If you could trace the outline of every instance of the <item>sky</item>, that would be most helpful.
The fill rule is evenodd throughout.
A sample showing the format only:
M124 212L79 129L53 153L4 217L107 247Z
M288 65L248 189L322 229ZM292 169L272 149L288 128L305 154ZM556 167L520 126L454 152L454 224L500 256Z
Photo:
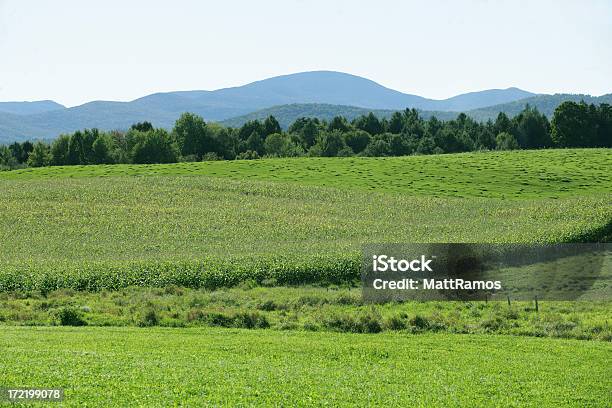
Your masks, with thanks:
M0 0L0 101L15 101L51 99L71 107L92 100L128 101L154 92L201 89L208 90L240 85L277 75L316 70L335 70L362 76L399 91L439 99L470 91L514 86L536 93L582 93L599 95L612 92L612 1L520 1L445 1L271 0L245 1L69 0Z

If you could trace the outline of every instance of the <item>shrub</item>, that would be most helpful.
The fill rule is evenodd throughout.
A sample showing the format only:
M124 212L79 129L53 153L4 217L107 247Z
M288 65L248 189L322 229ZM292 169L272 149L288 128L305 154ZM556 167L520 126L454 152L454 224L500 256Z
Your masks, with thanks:
M404 314L398 314L400 315L396 315L392 316L385 321L384 327L389 330L402 330L406 328L407 326L407 316Z
M257 152L258 151L249 150L240 153L236 156L236 160L253 160L261 158Z
M80 314L76 309L69 307L64 307L57 312L57 316L60 325L65 326L84 326L88 323L82 318Z
M378 313L371 312L360 315L356 318L350 314L336 314L324 319L323 323L324 327L333 330L342 332L365 333L378 333L382 331L381 317Z
M268 300L257 305L257 309L265 311L273 311L278 309L278 305L272 300Z
M233 321L234 319L234 327L251 329L262 328L266 328L271 327L266 317L260 313L254 312L243 312L235 315Z
M218 161L224 159L217 154L218 153L212 152L208 152L202 155L202 161Z
M149 327L158 325L159 321L156 311L153 309L147 309L144 314L138 323L139 327Z
M410 318L410 325L415 328L419 330L426 330L430 325L430 323L428 319L424 317L419 315L415 315L411 320Z

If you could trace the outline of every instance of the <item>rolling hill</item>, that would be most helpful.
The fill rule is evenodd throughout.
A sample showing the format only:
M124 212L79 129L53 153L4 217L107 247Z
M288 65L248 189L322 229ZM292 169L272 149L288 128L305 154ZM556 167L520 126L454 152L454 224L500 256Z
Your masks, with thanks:
M387 109L370 109L353 106L322 104L290 104L270 107L239 116L223 120L221 124L233 127L238 127L250 120L261 120L271 115L277 119L282 127L286 128L297 119L301 117L316 117L328 121L337 116L343 116L350 120L362 115L372 112L379 117L389 117L397 110ZM465 111L467 115L479 121L494 120L500 112L506 113L509 117L513 117L522 111L527 104L535 107L551 119L556 107L564 101L584 102L595 104L607 103L612 105L612 93L596 97L580 94L556 94L554 95L540 95L511 102L473 110ZM442 111L420 110L421 117L427 118L434 116L441 120L450 120L455 118L460 112L448 111Z
M248 121L255 120L262 120L271 115L276 118L283 129L285 129L298 118L303 117L315 117L324 120L329 121L336 116L342 116L350 120L352 120L362 115L366 115L371 112L381 118L388 118L398 110L386 109L371 109L353 106L325 104L290 104L275 106L259 110L243 115L221 121L220 123L226 126L235 127L239 127ZM434 111L420 111L422 116L427 118L433 115L442 120L448 120L456 117L457 112Z
M499 112L503 112L511 117L517 115L528 104L535 107L541 112L550 118L553 114L556 107L564 101L571 101L578 102L583 101L590 104L601 104L603 103L612 104L612 93L597 97L583 94L567 94L539 95L519 100L506 103L473 110L467 113L476 120L484 120L493 119L497 116Z
M0 143L23 139L52 138L63 132L69 132L87 127L96 127L102 129L125 129L135 122L147 120L160 127L170 127L182 112L189 111L202 116L207 120L218 121L279 105L296 104L321 104L351 106L370 109L400 110L409 107L433 110L453 110L462 111L520 99L534 94L514 88L503 90L490 90L460 95L444 100L433 100L389 89L368 79L344 73L327 71L314 71L275 77L237 87L208 91L184 91L152 94L129 102L95 101L69 108L54 105L55 109L33 109L34 105L6 105L4 112L0 106Z

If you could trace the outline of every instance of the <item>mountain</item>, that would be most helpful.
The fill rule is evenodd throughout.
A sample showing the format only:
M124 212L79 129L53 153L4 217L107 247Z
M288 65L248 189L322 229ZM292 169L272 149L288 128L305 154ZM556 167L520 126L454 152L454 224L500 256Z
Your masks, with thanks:
M402 110L408 107L428 111L437 111L436 116L441 118L454 116L451 112L480 110L474 114L492 116L489 106L494 105L514 110L518 100L543 97L515 88L495 89L458 95L444 100L435 100L390 89L368 79L344 73L328 71L313 71L275 77L241 86L210 91L183 91L153 94L128 102L96 101L69 108L65 108L50 101L33 102L32 104L12 103L0 105L0 143L16 140L53 138L60 134L84 128L125 129L135 122L147 120L159 127L170 128L181 113L188 111L202 116L208 121L221 121L268 109L279 110L278 106L299 104L303 107L282 108L288 120L297 115L310 115L314 112L324 110L329 116L334 109L340 112L354 111L358 108L368 110ZM340 105L333 109L328 105Z
M0 112L1 112L19 115L26 115L50 111L61 109L65 109L65 106L50 100L42 100L44 101L21 102L0 102Z
M237 87L220 89L215 91L186 91L152 95L136 100L141 103L164 103L167 97L181 97L190 99L190 103L197 104L202 107L248 108L252 110L287 104L301 103L313 103L352 106L376 109L403 109L407 107L414 107L419 109L460 111L478 108L511 101L536 95L516 88L488 90L459 95L445 100L434 100L415 95L403 93L383 86L371 80L350 74L330 71L313 71L279 76Z

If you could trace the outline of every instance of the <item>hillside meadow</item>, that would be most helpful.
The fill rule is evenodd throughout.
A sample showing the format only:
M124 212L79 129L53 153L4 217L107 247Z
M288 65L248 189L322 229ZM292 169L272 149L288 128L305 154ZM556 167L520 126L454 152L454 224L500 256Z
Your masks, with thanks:
M352 282L360 276L360 247L368 242L565 242L603 240L610 234L612 177L608 171L612 157L608 150L586 149L450 155L377 159L281 159L140 166L132 165L39 168L0 173L1 205L0 222L0 290L53 290L61 288L84 290L114 289L130 286L163 286L171 284L193 288L231 286L246 280L271 280L279 284Z

